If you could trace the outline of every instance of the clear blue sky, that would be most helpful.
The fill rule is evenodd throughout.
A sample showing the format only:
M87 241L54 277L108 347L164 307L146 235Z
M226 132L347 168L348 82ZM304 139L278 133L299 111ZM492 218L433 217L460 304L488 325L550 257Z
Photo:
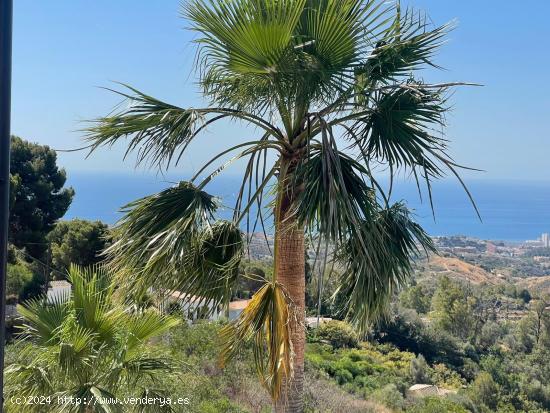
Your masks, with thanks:
M149 1L111 0L80 1L68 0L45 1L16 0L14 12L14 44L12 132L25 138L59 148L73 148L82 145L79 121L107 114L119 100L96 86L110 86L110 81L122 81L133 85L155 96L183 106L199 106L201 102L192 73L194 49L190 42L192 34L185 30L186 22L179 16L180 4L178 0ZM483 83L485 87L458 90L453 99L454 111L450 113L448 135L452 142L452 152L456 160L488 171L478 177L497 179L550 179L548 172L550 150L548 120L550 116L550 85L548 73L550 65L549 26L550 0L526 0L522 2L495 0L411 0L407 2L427 12L437 25L456 18L459 24L440 54L438 62L449 70L429 74L425 80L442 81L471 81ZM121 147L110 152L105 150L85 161L80 153L60 154L60 162L69 171L128 171L134 165L121 163ZM193 158L187 158L183 169L193 170L208 151L224 145L229 140L238 139L241 132L236 125L214 130L193 148Z

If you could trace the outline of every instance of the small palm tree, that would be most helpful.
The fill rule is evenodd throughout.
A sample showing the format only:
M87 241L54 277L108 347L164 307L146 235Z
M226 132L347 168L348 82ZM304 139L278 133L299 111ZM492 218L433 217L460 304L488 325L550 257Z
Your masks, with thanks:
M18 310L24 319L19 360L6 368L7 395L22 397L44 396L52 399L42 399L44 403L8 405L8 411L27 412L42 411L107 412L130 411L135 406L113 403L117 398L121 401L126 397L158 394L154 388L149 388L152 378L160 374L166 374L171 368L169 362L161 357L151 356L151 349L145 344L150 338L158 336L177 324L177 319L163 315L153 310L130 312L114 303L113 297L114 287L105 271L99 267L85 269L72 265L69 276L72 286L71 296L50 299L42 298L30 300L19 306ZM80 400L80 403L70 403L71 398Z
M431 197L431 181L459 168L448 156L446 142L441 133L449 90L460 83L427 84L414 75L424 66L436 66L431 60L450 27L430 27L422 15L381 1L353 0L189 0L183 12L198 35L198 72L201 89L212 105L202 108L186 108L166 103L126 85L119 93L132 104L92 123L87 131L92 150L129 138L127 153L136 152L138 163L162 168L177 164L189 146L208 126L223 120L235 120L254 127L259 137L227 148L204 165L191 180L129 204L116 230L118 239L109 250L113 266L130 289L143 292L153 285L164 292L177 289L217 306L226 304L237 282L238 268L247 241L240 230L245 226L248 234L266 222L266 212L274 214L274 278L265 281L239 319L224 330L224 360L235 354L243 341L255 342L257 371L276 403L278 411L302 412L305 329L305 301L304 250L306 237L334 252L332 259L343 268L338 296L346 298L347 318L362 332L384 309L389 297L410 274L412 257L423 249L433 251L433 243L420 226L413 222L404 202L391 203L391 189L378 182L376 171L387 171L392 182L396 173L409 173ZM224 169L242 157L248 160L232 220L215 220L218 201L204 189ZM222 160L234 154L225 164Z

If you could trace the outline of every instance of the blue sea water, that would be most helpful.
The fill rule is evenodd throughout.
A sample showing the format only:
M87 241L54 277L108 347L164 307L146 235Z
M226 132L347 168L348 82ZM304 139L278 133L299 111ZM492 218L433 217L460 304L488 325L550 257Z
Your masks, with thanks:
M420 200L415 183L397 183L393 192L393 200L406 200L410 208L414 209L416 218L431 235L466 235L484 239L511 241L522 241L539 237L542 232L550 232L550 182L491 181L475 180L467 182L481 215L481 222L466 194L456 181L449 180L435 183L433 187L433 200L435 208L435 222L427 199ZM119 208L132 200L157 192L174 184L174 177L166 178L139 173L133 174L93 173L69 172L68 184L74 187L76 193L75 198L65 218L98 219L113 225L120 217ZM239 186L238 178L220 176L207 187L208 192L221 197L225 205L232 205ZM228 215L232 212L228 208L223 214Z

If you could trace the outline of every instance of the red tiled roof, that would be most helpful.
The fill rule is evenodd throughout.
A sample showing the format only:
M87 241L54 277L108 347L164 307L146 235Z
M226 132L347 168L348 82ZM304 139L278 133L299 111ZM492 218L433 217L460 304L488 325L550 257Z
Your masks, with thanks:
M242 310L246 308L248 304L251 300L236 300L238 301L233 301L229 303L229 310Z

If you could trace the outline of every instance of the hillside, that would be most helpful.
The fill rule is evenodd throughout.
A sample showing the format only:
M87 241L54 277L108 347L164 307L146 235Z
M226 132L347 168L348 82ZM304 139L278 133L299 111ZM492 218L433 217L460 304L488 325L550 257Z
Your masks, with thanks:
M550 293L550 276L541 276L539 277L519 278L515 278L514 282L518 287L525 288L531 291L537 291L545 293Z
M429 260L425 260L419 265L419 270L426 275L437 276L447 276L450 278L470 282L477 285L484 284L496 285L504 282L504 280L500 277L487 271L480 267L463 261L458 258L432 255Z

